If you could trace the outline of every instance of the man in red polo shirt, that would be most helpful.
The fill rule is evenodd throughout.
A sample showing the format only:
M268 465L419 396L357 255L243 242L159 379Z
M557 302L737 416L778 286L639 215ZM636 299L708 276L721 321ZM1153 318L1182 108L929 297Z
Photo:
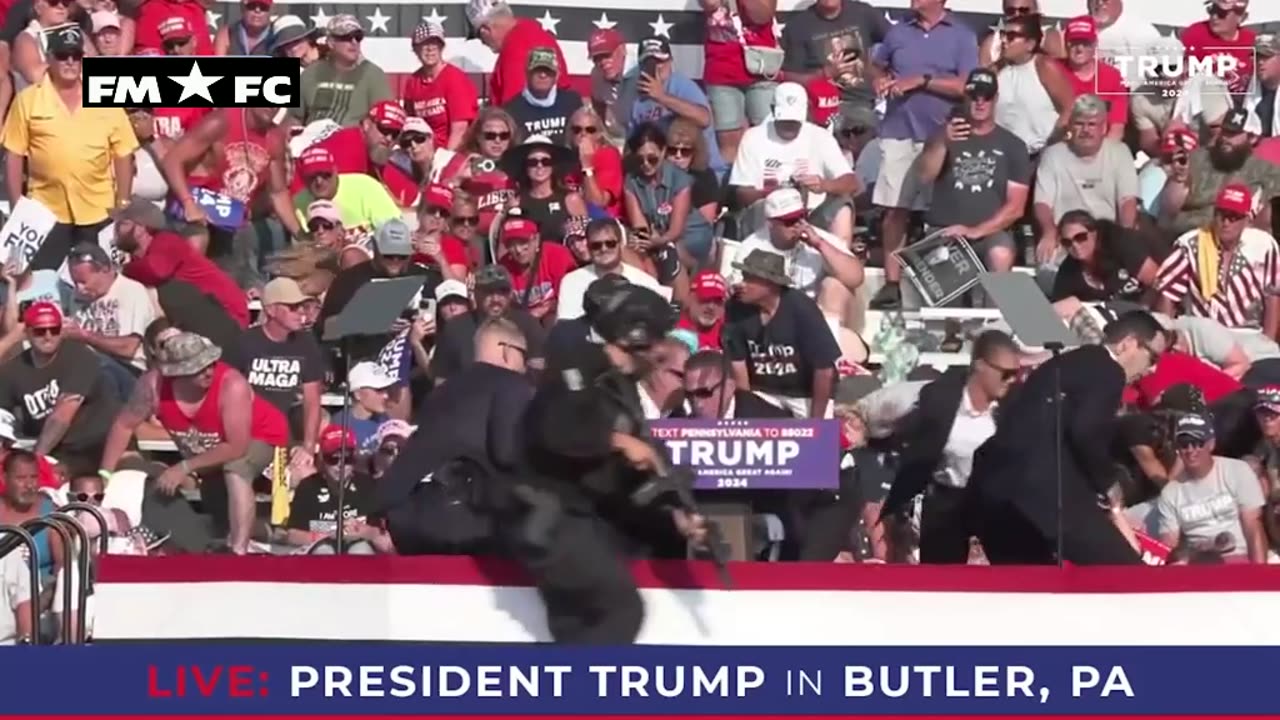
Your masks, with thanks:
M503 105L518 95L525 88L528 56L533 48L545 47L552 48L557 58L559 89L570 88L569 75L564 56L555 36L546 30L534 19L515 16L505 0L471 0L466 9L466 15L475 36L497 55L490 82L490 105Z
M177 17L184 18L188 23L195 45L193 55L214 55L211 31L209 27L204 5L197 0L145 0L138 8L136 16L134 52L140 55L142 50L164 51L164 42L160 31L162 23L170 18Z
M153 204L144 200L136 200L113 214L116 224L116 246L133 258L123 268L124 275L149 287L157 287L171 280L176 280L187 283L215 299L243 329L248 326L250 318L245 294L230 277L205 256L197 252L188 241L176 234L166 230L167 222L162 212Z
M1208 19L1190 25L1183 31L1180 38L1188 59L1201 59L1218 56L1234 59L1234 69L1221 65L1214 70L1225 69L1220 78L1227 82L1232 94L1242 94L1247 92L1254 73L1254 58L1256 34L1242 25L1248 14L1248 0L1212 0L1206 4L1209 15Z
M418 70L405 77L402 83L400 95L412 115L426 119L430 125L439 146L453 151L461 147L463 138L470 123L478 116L478 99L475 87L464 72L444 59L445 33L441 23L424 20L414 31L412 38L412 50L422 64Z
M545 324L554 321L560 286L564 276L576 269L577 264L569 250L563 244L541 240L538 225L531 220L516 216L507 216L500 229L501 243L506 252L498 262L511 276L515 303Z
M678 319L676 327L680 329L686 329L696 333L698 337L699 350L723 350L722 337L728 293L728 285L725 278L713 270L703 270L693 277L690 287L690 300Z
M385 165L405 124L406 112L396 101L385 100L374 104L367 116L356 125L338 130L311 145L305 149L321 148L329 151L336 163L338 174L358 173L379 177L381 168ZM293 195L304 189L301 178L300 160L295 159L295 167L289 192Z
M1109 103L1109 137L1121 141L1128 120L1129 92L1117 68L1108 63L1097 60L1098 35L1097 26L1093 17L1087 15L1073 19L1067 24L1064 34L1068 52L1067 58L1060 61L1077 96L1089 94L1100 96Z

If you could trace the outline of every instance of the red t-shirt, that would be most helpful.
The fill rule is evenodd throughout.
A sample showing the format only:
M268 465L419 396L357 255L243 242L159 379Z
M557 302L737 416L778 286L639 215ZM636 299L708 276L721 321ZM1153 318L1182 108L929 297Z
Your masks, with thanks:
M828 78L818 73L808 84L807 88L810 99L810 118L813 123L825 127L830 127L840 107L840 89Z
M1100 61L1095 63L1097 70L1092 78L1082 79L1071 69L1065 61L1059 61L1077 96L1089 94L1098 95L1109 104L1108 120L1112 127L1127 125L1129 105L1127 101L1131 93L1126 86L1118 69L1110 64Z
M1262 139L1254 148L1253 155L1261 159L1274 164L1280 165L1280 137Z
M155 287L171 279L188 283L214 298L243 327L248 327L250 318L245 294L231 278L209 259L196 251L185 239L174 233L161 231L155 235L145 254L125 264L123 271L126 276L149 287Z
M1206 402L1210 404L1244 387L1241 383L1217 368L1193 356L1177 351L1168 351L1163 354L1152 372L1125 389L1124 401L1145 410L1153 408L1161 395L1174 385L1191 384L1203 392Z
M1185 49L1187 58L1203 59L1216 55L1225 55L1235 57L1237 61L1236 70L1223 77L1227 82L1232 93L1246 93L1254 74L1254 52L1256 37L1254 31L1246 28L1240 28L1234 40L1226 40L1213 35L1208 19L1188 26L1181 34L1181 41Z
M416 207L422 192L429 183L416 181L412 174L394 163L389 162L380 169L379 177L391 196L401 208L406 209ZM461 153L455 153L449 161L431 181L440 184L447 184L463 170L469 162L467 156ZM440 159L442 150L437 150L436 161Z
M542 256L537 271L533 289L529 294L528 309L533 309L545 303L555 304L558 300L558 290L565 275L577 268L577 263L568 249L561 244L543 241L542 246ZM508 254L499 260L499 264L507 269L513 280L513 291L518 302L523 301L528 283L528 272L514 263Z
M441 250L449 265L462 265L470 269L472 265L472 259L465 243L460 239L451 235L443 235L440 239ZM436 263L431 257L423 254L413 254L412 262L426 266L432 266Z
M592 159L595 180L598 186L610 194L612 201L605 209L614 217L621 217L623 206L623 167L621 152L613 146L605 145L597 149ZM583 178L580 172L575 171L567 177L567 183L572 189L581 190Z
M405 76L401 86L400 96L410 115L420 117L427 120L435 136L437 146L445 147L450 136L450 125L455 122L472 122L478 115L478 93L470 80L464 72L452 64L445 63L434 80L426 80L421 70Z
M496 171L483 174L464 181L463 189L475 198L480 221L478 231L486 237L494 220L504 206L515 194L515 185L503 172Z
M212 108L158 108L153 110L153 124L154 132L157 137L176 140L192 130L202 118L212 112Z
M166 19L172 17L183 17L189 22L193 30L196 43L196 55L214 55L212 36L204 6L195 0L146 0L137 9L134 52L141 50L163 50L163 44L159 32L159 26Z
M377 176L374 166L370 161L362 129L359 125L339 130L311 146L326 149L331 153L335 160L339 174L356 173ZM295 161L295 166L290 186L290 194L294 195L305 189L301 177L300 159Z
M722 4L718 10L705 14L706 31L703 79L706 84L745 87L760 79L749 74L746 68L743 51L743 38L749 46L777 48L772 22L765 25L750 25L745 16L740 16L742 23L742 38L738 33L729 10Z
M686 314L681 314L675 326L679 329L685 329L696 333L700 350L722 350L722 333L724 322L722 320L709 329L703 330Z
M553 48L559 68L558 77L558 88L570 89L570 79L564 56L555 36L546 30L535 20L528 18L517 18L514 27L510 30L498 55L491 75L489 104L494 105L503 105L521 93L526 84L527 60L530 51L539 47Z

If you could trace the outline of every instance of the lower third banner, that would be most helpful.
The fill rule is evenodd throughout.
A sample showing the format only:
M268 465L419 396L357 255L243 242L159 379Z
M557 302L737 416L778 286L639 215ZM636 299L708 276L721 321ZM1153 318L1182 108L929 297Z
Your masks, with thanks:
M1280 649L1259 647L1020 647L925 647L797 648L636 646L621 648L575 648L552 646L422 646L375 644L129 645L19 649L0 654L0 675L14 692L5 693L4 714L213 714L338 715L347 714L682 715L1254 715L1275 713L1278 707L1269 681L1280 659ZM68 692L67 678L75 678L74 692Z

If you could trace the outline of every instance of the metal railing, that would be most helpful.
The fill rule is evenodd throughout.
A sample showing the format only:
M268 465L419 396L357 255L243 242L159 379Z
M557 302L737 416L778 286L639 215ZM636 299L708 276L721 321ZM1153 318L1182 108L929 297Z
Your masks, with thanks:
M50 531L59 538L61 549L60 558L62 571L56 581L63 584L60 617L61 630L60 639L63 644L84 644L88 638L87 612L92 580L92 564L95 553L91 552L91 540L85 527L70 513L78 511L89 513L98 521L100 530L97 555L106 554L108 546L107 518L97 507L83 503L71 503L51 513L27 521L18 526L0 524L0 558L23 547L27 548L32 626L32 643L39 644L41 638L40 627L40 601L39 544L35 536L42 531Z
M33 536L26 530L21 527L13 525L0 525L0 558L22 547L26 547L29 558L36 559L38 552L38 546ZM40 579L36 562L27 562L29 574L30 592L29 604L32 638L32 643L38 643L38 631L40 624L40 612L38 599L39 583Z

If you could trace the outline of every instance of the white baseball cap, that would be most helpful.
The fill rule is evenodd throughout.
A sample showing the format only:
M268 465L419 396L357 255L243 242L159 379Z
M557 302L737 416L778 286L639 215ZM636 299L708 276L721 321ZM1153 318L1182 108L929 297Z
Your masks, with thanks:
M353 392L360 389L385 389L398 384L397 379L389 374L376 362L364 361L356 364L349 373L347 385L348 391Z
M0 409L0 439L8 441L12 443L17 442L16 429L15 431L16 421L15 417L9 410Z
M788 121L805 121L808 116L809 105L808 94L804 87L797 83L791 82L784 82L777 86L774 93L773 116L775 120Z
M767 219L787 219L804 216L808 212L799 190L792 188L779 188L770 193L765 199L765 211Z
M450 279L442 282L435 288L434 293L435 298L438 303L442 303L447 299L457 297L465 301L469 300L470 295L466 284L457 280Z

